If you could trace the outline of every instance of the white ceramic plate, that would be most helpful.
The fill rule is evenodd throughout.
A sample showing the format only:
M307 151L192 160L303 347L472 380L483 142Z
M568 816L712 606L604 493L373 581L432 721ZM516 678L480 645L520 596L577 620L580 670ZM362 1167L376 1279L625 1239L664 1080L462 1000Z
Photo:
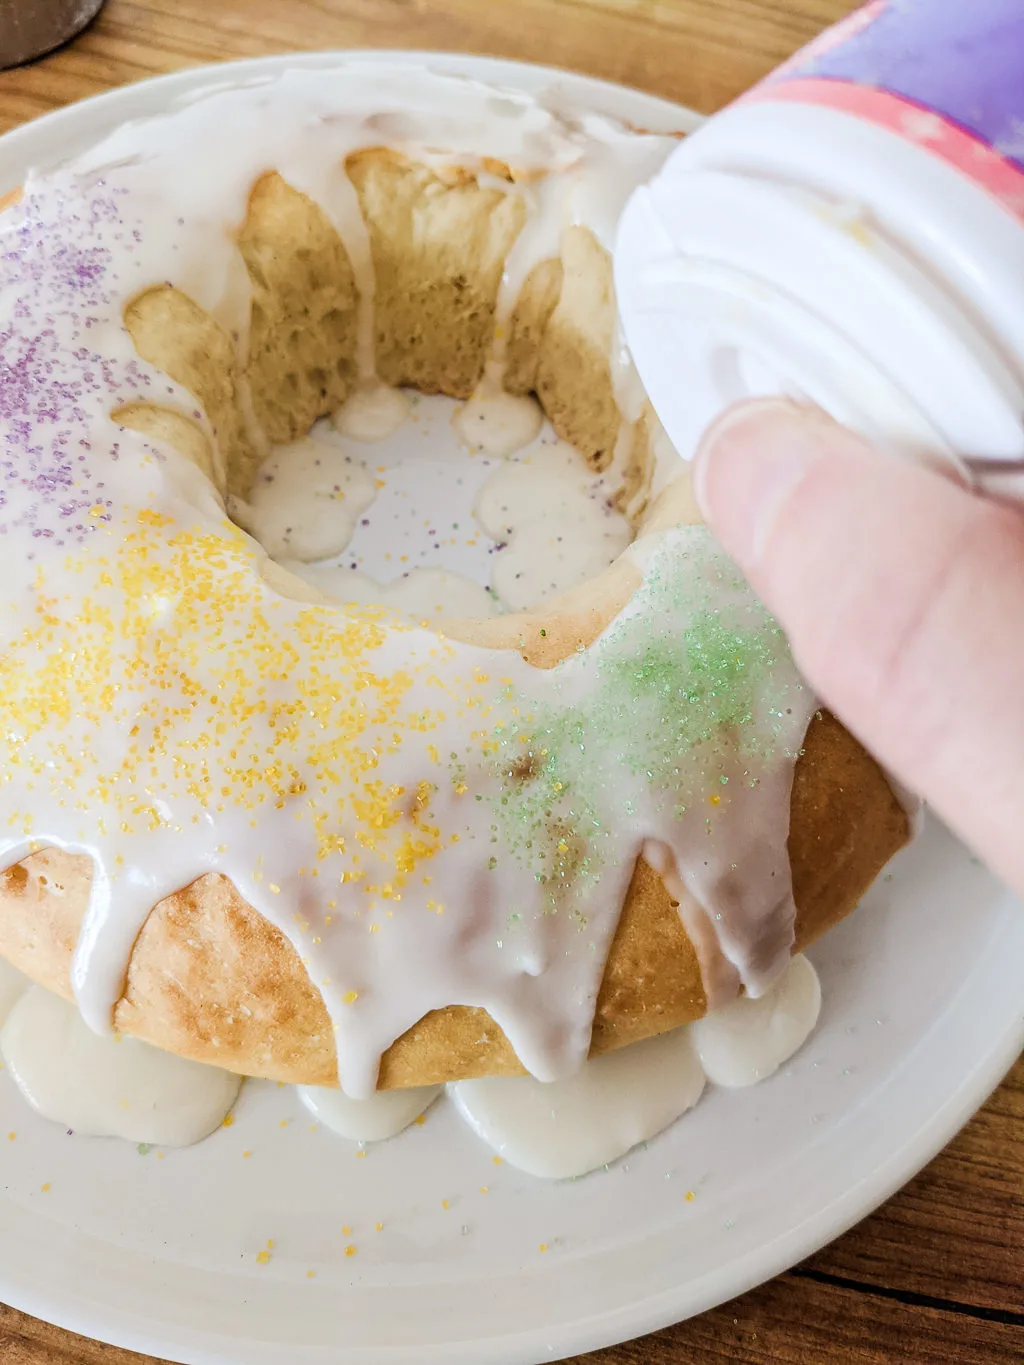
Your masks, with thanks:
M365 1154L313 1126L289 1089L248 1085L232 1125L191 1151L141 1154L121 1143L77 1138L30 1114L5 1076L0 1076L0 1300L88 1335L193 1365L507 1365L553 1359L641 1334L735 1296L815 1250L879 1204L942 1147L997 1083L1024 1041L1024 909L934 824L892 867L853 916L812 952L824 989L823 1019L813 1038L781 1074L746 1092L713 1091L672 1130L612 1168L576 1182L542 1184L500 1165L443 1104L423 1124ZM77 105L0 138L0 192L18 183L29 165L65 155L123 121L159 111L188 92L271 74L284 65L327 66L343 58L329 54L256 61L162 78ZM573 99L654 129L692 126L696 116L653 98L580 77L478 58L430 56L436 66L530 89L557 84ZM386 61L421 61L415 54L386 53ZM269 1263L255 1259L273 1241Z

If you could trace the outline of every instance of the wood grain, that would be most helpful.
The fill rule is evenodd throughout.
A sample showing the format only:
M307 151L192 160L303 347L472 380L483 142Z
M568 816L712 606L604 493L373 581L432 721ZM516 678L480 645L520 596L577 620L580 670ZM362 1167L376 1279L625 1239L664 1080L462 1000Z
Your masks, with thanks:
M110 0L99 21L70 47L34 65L0 75L0 132L66 103L134 80L206 62L291 50L352 47L414 47L481 52L562 66L634 85L710 112L736 95L826 26L854 8L853 0L287 0ZM1024 1062L1020 1062L991 1101L948 1149L877 1213L797 1269L723 1307L651 1337L586 1357L586 1365L713 1365L717 1362L790 1365L887 1365L898 1360L913 1365L1006 1365L1024 1357ZM73 1336L0 1305L0 1365L159 1365L156 1361Z
M851 0L573 0L287 0L134 0L111 0L95 25L66 49L34 65L0 75L0 131L61 105L137 79L204 63L289 50L353 47L416 47L480 52L567 67L636 86L710 112L738 94L827 25L855 7Z

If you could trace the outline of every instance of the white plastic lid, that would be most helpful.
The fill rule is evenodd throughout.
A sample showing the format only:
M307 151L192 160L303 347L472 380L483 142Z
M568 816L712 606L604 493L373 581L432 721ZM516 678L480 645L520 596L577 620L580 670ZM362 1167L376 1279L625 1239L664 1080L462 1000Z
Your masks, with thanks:
M960 465L961 454L1001 460L1024 458L1019 385L994 348L926 271L858 215L802 188L688 165L683 144L652 183L633 194L620 221L614 265L622 330L646 392L668 436L684 459L690 459L710 420L742 398L779 394L811 401L893 453Z

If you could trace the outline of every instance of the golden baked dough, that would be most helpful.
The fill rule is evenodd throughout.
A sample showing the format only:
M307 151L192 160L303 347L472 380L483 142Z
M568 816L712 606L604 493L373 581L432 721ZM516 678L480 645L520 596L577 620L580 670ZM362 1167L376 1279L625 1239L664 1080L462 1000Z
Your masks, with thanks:
M129 301L124 320L139 353L196 395L209 429L175 411L142 401L118 409L114 420L178 449L210 478L220 493L245 494L259 460L252 418L272 440L291 440L339 404L355 383L359 286L343 242L319 207L274 170L255 182L238 242L254 293L247 367L226 330L174 284L157 283ZM134 946L114 1020L118 1029L186 1057L252 1075L317 1085L336 1083L335 1051L329 1017L293 946L220 875L203 876L154 906ZM523 224L523 203L456 168L446 176L384 148L353 153L346 162L369 231L376 279L374 347L378 374L387 381L465 398L481 379L492 333L503 262ZM608 466L621 426L607 360L614 321L610 261L588 228L567 231L561 260L542 261L529 275L510 322L505 383L511 392L536 394L555 427L598 469ZM797 908L796 949L801 949L849 912L884 864L908 837L908 819L878 766L830 714L819 711L810 725L793 783L789 850ZM662 880L641 859L636 865L603 978L594 1026L592 1053L608 1051L698 1018L707 1008L697 956ZM39 984L70 998L69 965L89 893L91 862L83 856L42 848L0 875L0 954ZM519 616L447 623L452 639L518 651L528 663L546 669L596 638L638 587L639 571L620 561L604 575L549 606ZM499 1027L480 1009L454 1006L428 1014L394 1043L383 1057L380 1087L415 1085L522 1070ZM633 428L622 497L637 518L650 482L650 413ZM647 513L647 530L693 518L685 488L675 484ZM281 572L282 591L314 599L317 594ZM513 170L493 165L490 172L514 181Z
M290 942L238 896L228 880L210 874L156 905L135 945L114 1023L119 1030L181 1055L247 1074L315 1085L336 1085L335 1047L327 1012ZM828 712L820 712L812 722L794 777L789 848L798 913L795 949L802 950L846 915L908 835L907 818L876 763ZM610 953L595 1017L592 1054L605 1052L699 1018L707 1008L698 961L675 906L659 878L641 859L637 864ZM32 855L0 876L0 955L40 984L70 999L69 963L88 896L90 860L48 848ZM426 1084L488 1074L514 1074L523 1070L500 1030L482 1010L454 1007L431 1013L393 1044L382 1061L380 1088Z

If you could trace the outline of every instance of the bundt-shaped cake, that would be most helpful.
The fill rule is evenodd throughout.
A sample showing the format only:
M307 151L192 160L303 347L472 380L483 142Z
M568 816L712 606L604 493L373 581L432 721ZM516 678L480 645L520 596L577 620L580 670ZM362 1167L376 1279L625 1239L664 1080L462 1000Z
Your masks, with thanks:
M673 144L540 99L405 67L354 65L223 92L120 132L67 166L34 175L0 218L0 416L4 475L0 544L7 594L0 632L0 955L43 986L77 1001L85 1017L185 1056L251 1075L347 1088L350 1093L521 1070L552 1079L600 1053L688 1022L739 992L762 993L795 952L845 915L908 834L907 817L878 766L803 687L779 630L698 521L617 342L609 250L618 208ZM314 422L379 384L476 400L533 394L559 435L608 480L638 539L602 576L527 613L414 627L383 608L336 604L275 563L246 531L248 493L268 449L303 438Z

